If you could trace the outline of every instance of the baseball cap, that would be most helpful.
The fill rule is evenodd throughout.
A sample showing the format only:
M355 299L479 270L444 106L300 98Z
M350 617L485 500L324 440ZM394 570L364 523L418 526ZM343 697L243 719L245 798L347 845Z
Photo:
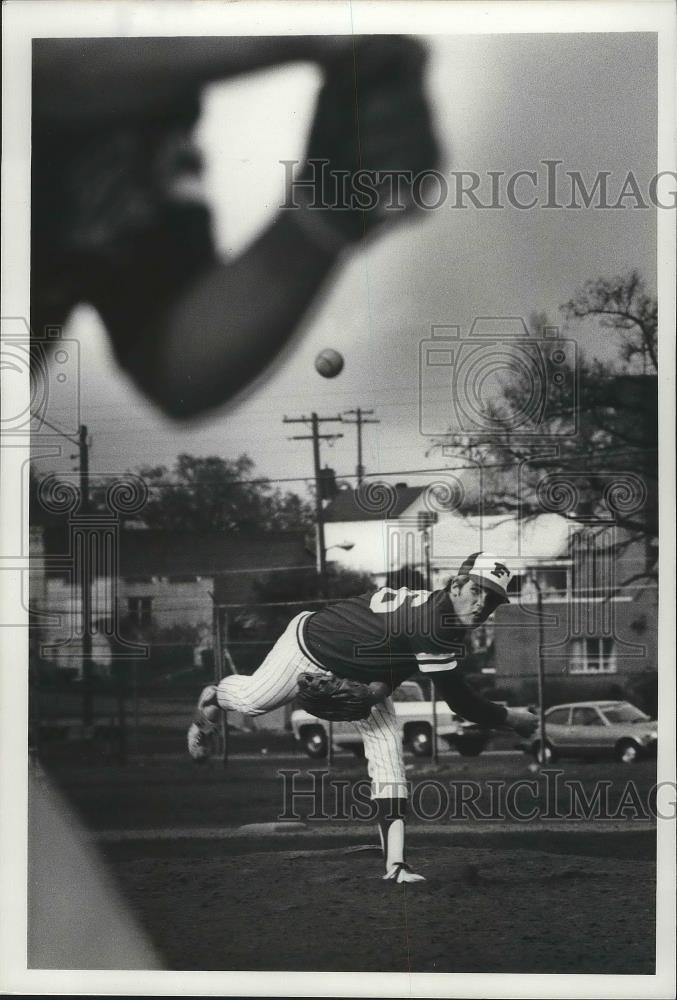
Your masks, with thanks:
M510 603L507 594L507 589L513 575L511 571L505 563L497 557L490 553L481 551L473 553L465 559L459 570L459 575L466 575L482 586L496 594L501 598L501 603Z

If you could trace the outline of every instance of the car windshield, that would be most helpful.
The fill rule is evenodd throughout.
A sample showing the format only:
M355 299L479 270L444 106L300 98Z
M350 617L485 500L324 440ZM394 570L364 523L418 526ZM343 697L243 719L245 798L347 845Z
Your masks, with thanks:
M624 703L611 707L603 707L601 710L606 718L611 723L634 723L648 720L648 716L634 706L629 703Z

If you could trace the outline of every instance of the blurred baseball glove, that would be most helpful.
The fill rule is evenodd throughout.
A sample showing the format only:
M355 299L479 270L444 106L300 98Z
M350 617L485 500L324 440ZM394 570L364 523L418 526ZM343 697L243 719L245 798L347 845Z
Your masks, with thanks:
M321 674L303 673L299 676L297 702L305 711L317 717L330 721L354 721L367 718L373 706L387 694L383 684L370 686L359 681L338 677L328 671Z

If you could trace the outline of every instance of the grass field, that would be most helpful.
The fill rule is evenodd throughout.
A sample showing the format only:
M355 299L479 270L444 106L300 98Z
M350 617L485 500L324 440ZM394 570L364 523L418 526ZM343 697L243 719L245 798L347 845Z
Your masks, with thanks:
M296 771L297 788L307 792L323 767L267 736L258 746L250 740L225 768L219 760L197 768L187 757L159 755L131 759L126 766L61 760L45 767L93 834L130 907L170 969L239 970L265 969L452 972L653 973L654 961L655 830L652 823L631 809L617 810L630 779L641 803L655 780L655 762L645 761L630 767L612 762L562 764L557 788L529 769L529 759L517 753L491 753L470 760L446 753L438 766L406 758L413 788L434 782L452 790L459 782L476 783L483 793L475 805L486 814L490 783L536 782L517 802L519 809L537 803L538 814L530 821L446 814L433 821L412 816L409 835L410 860L428 881L409 887L382 883L375 825L348 815L341 819L309 819L318 802L309 795L297 806L302 822L273 827L286 808L281 771ZM566 815L568 782L578 782L589 797L597 781L606 782L613 820L554 819L555 812ZM346 755L335 758L329 782L346 783L348 812L356 782L364 777L364 763ZM430 813L435 803L435 791L418 803Z

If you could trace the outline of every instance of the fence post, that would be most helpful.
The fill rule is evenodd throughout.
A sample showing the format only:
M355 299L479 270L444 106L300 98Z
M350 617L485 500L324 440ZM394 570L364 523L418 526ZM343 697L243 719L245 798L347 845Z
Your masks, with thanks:
M436 702L436 686L434 681L431 677L432 718L432 761L434 765L438 765L438 722Z
M327 738L328 742L327 751L327 763L328 767L331 767L333 760L333 723L330 719L328 722Z
M228 622L227 611L219 607L217 612L219 639L219 681L223 676L223 666L224 650L227 649L228 637ZM221 712L221 734L223 750L222 757L222 762L225 767L228 763L229 741L229 733L227 711Z
M117 690L118 712L118 763L124 766L127 762L127 742L126 719L126 692L123 679L119 678L116 685Z

